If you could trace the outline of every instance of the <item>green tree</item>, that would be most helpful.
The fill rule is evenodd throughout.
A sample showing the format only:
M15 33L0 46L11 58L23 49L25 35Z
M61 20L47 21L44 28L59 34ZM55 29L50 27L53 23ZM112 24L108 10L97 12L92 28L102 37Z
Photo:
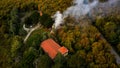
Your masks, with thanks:
M54 60L55 64L54 64L53 68L65 68L65 65L64 65L66 62L66 58L60 53L58 53Z
M86 66L85 59L81 56L79 52L77 53L73 55L72 54L68 61L67 64L68 62L68 67L71 68L81 68L79 67L85 68Z
M20 49L22 46L22 39L18 36L16 36L12 38L11 45L11 56L14 57L18 55L19 55Z
M28 26L35 25L39 22L39 17L40 17L38 12L34 10L33 12L32 10L30 16L26 17L24 22L26 22L24 23Z
M26 43L26 47L27 47L31 46L36 48L37 50L39 47L40 43L48 38L48 32L45 31L45 29L42 29L34 31L28 39Z
M112 22L107 22L104 26L105 33L105 37L107 37L110 42L115 43L117 41L115 40L117 37L117 33L116 35L115 31L117 28L116 24Z
M45 55L47 54L43 55L38 58L37 67L38 68L50 68L52 63L52 62L51 58L47 55Z
M33 68L34 67L33 62L35 59L36 58L38 57L38 52L35 48L31 47L29 47L29 49L24 52L22 60L20 62L19 67L22 68Z
M20 21L18 15L18 10L16 8L12 8L14 9L11 11L11 19L9 23L10 27L10 29L9 29L13 36L14 35L18 34L19 29L19 25Z
M48 28L52 27L52 26L54 22L51 17L50 15L46 14L42 13L44 14L40 17L40 22L43 26Z

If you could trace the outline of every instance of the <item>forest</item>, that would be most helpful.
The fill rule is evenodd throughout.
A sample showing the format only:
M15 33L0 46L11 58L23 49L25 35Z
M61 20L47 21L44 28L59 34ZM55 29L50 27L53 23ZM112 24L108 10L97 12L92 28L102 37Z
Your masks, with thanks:
M111 53L111 47L120 57L120 5L116 7L109 11L112 11L106 15L102 16L99 15L101 14L97 14L92 19L87 16L87 15L83 18L78 20L77 22L74 17L68 16L64 21L64 25L61 26L63 27L59 29L54 31L54 34L51 34L52 25L54 24L54 20L50 17L53 15L59 10L62 14L69 6L73 5L73 1L69 0L0 0L0 68L120 68L120 64L119 64L115 61L117 60L114 54ZM51 38L56 42L62 46L65 46L69 51L67 56L65 57L59 53L57 55L55 59L53 60L49 57L47 53L46 54L40 46L43 41L50 38ZM35 27L39 22L40 26L40 27L33 31L29 37L28 38L26 42L24 42L24 40L28 33L25 29L24 31L23 25L25 24L27 28ZM99 0L99 2L103 3L109 1L107 0ZM39 11L42 11L43 15L41 17ZM91 3L94 0L90 0Z

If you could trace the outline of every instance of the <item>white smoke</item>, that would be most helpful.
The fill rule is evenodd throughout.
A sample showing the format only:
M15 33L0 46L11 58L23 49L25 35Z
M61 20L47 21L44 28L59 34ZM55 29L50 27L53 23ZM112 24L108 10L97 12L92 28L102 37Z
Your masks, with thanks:
M59 29L58 28L63 22L63 15L59 12L61 11L57 11L55 15L51 17L56 20L55 21L55 22L52 27L55 29Z
M98 2L97 0L96 0L92 3L88 4L84 4L84 0L74 0L73 3L76 4L72 6L67 9L63 14L63 15L59 12L61 11L57 11L55 15L51 17L54 19L55 19L55 23L53 25L54 29L57 29L60 25L61 24L63 23L64 18L68 17L69 16L75 17L76 19L83 15L85 15L90 12L90 10L96 6Z
M92 13L93 8L97 7L100 6L98 7L102 6L106 6L107 8L107 5L111 5L119 0L108 0L108 2L103 3L99 3L99 1L97 0L95 0L91 3L89 3L89 0L74 0L73 2L74 6L73 4L72 6L67 8L67 10L62 13L64 14L61 14L58 10L55 15L51 17L55 19L55 23L53 24L54 28L54 29L58 29L60 25L60 24L64 23L64 18L68 17L69 16L74 17L76 20L83 16L88 15L86 14ZM87 2L87 4L85 3L83 2ZM99 12L98 9L97 12ZM95 10L94 12L96 12Z
M120 7L117 3L120 3L119 0L108 0L107 2L101 3L99 2L97 6L96 5L96 10L95 8L91 14L94 15L92 18L94 17L94 18L99 15L101 17L102 15L102 17L110 14L114 11L116 10L114 9L118 9L115 7Z
M115 6L115 5L118 0L108 0L108 1L103 3L99 3L98 7L99 6L102 7L107 7L107 8Z
M97 5L98 1L96 0L95 0L91 3L86 4L85 5L84 0L74 0L74 3L72 4L76 4L70 7L63 13L64 17L65 18L69 16L75 17L77 19L81 16L83 16L89 13L91 9L95 7Z

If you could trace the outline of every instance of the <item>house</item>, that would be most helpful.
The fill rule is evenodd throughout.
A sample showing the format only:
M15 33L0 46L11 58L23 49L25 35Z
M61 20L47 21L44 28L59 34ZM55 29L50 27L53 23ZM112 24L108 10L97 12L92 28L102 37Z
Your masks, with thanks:
M44 41L43 41L40 46L41 46L44 51L48 54L51 59L54 59L58 53L60 53L64 56L66 56L68 53L68 49L63 46L62 47L58 44L52 39L48 39Z

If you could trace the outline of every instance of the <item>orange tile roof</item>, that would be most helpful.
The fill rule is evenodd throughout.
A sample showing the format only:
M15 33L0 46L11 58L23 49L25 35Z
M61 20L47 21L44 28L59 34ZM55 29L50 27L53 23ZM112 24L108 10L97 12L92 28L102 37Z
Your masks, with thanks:
M62 54L64 54L68 52L68 49L63 46L64 47L59 48L58 51Z
M52 58L50 59L54 59L56 56L58 52L58 51L62 54L64 54L69 51L66 49L68 48L62 47L53 40L52 39L48 39L46 40L41 43L41 46L46 53Z

